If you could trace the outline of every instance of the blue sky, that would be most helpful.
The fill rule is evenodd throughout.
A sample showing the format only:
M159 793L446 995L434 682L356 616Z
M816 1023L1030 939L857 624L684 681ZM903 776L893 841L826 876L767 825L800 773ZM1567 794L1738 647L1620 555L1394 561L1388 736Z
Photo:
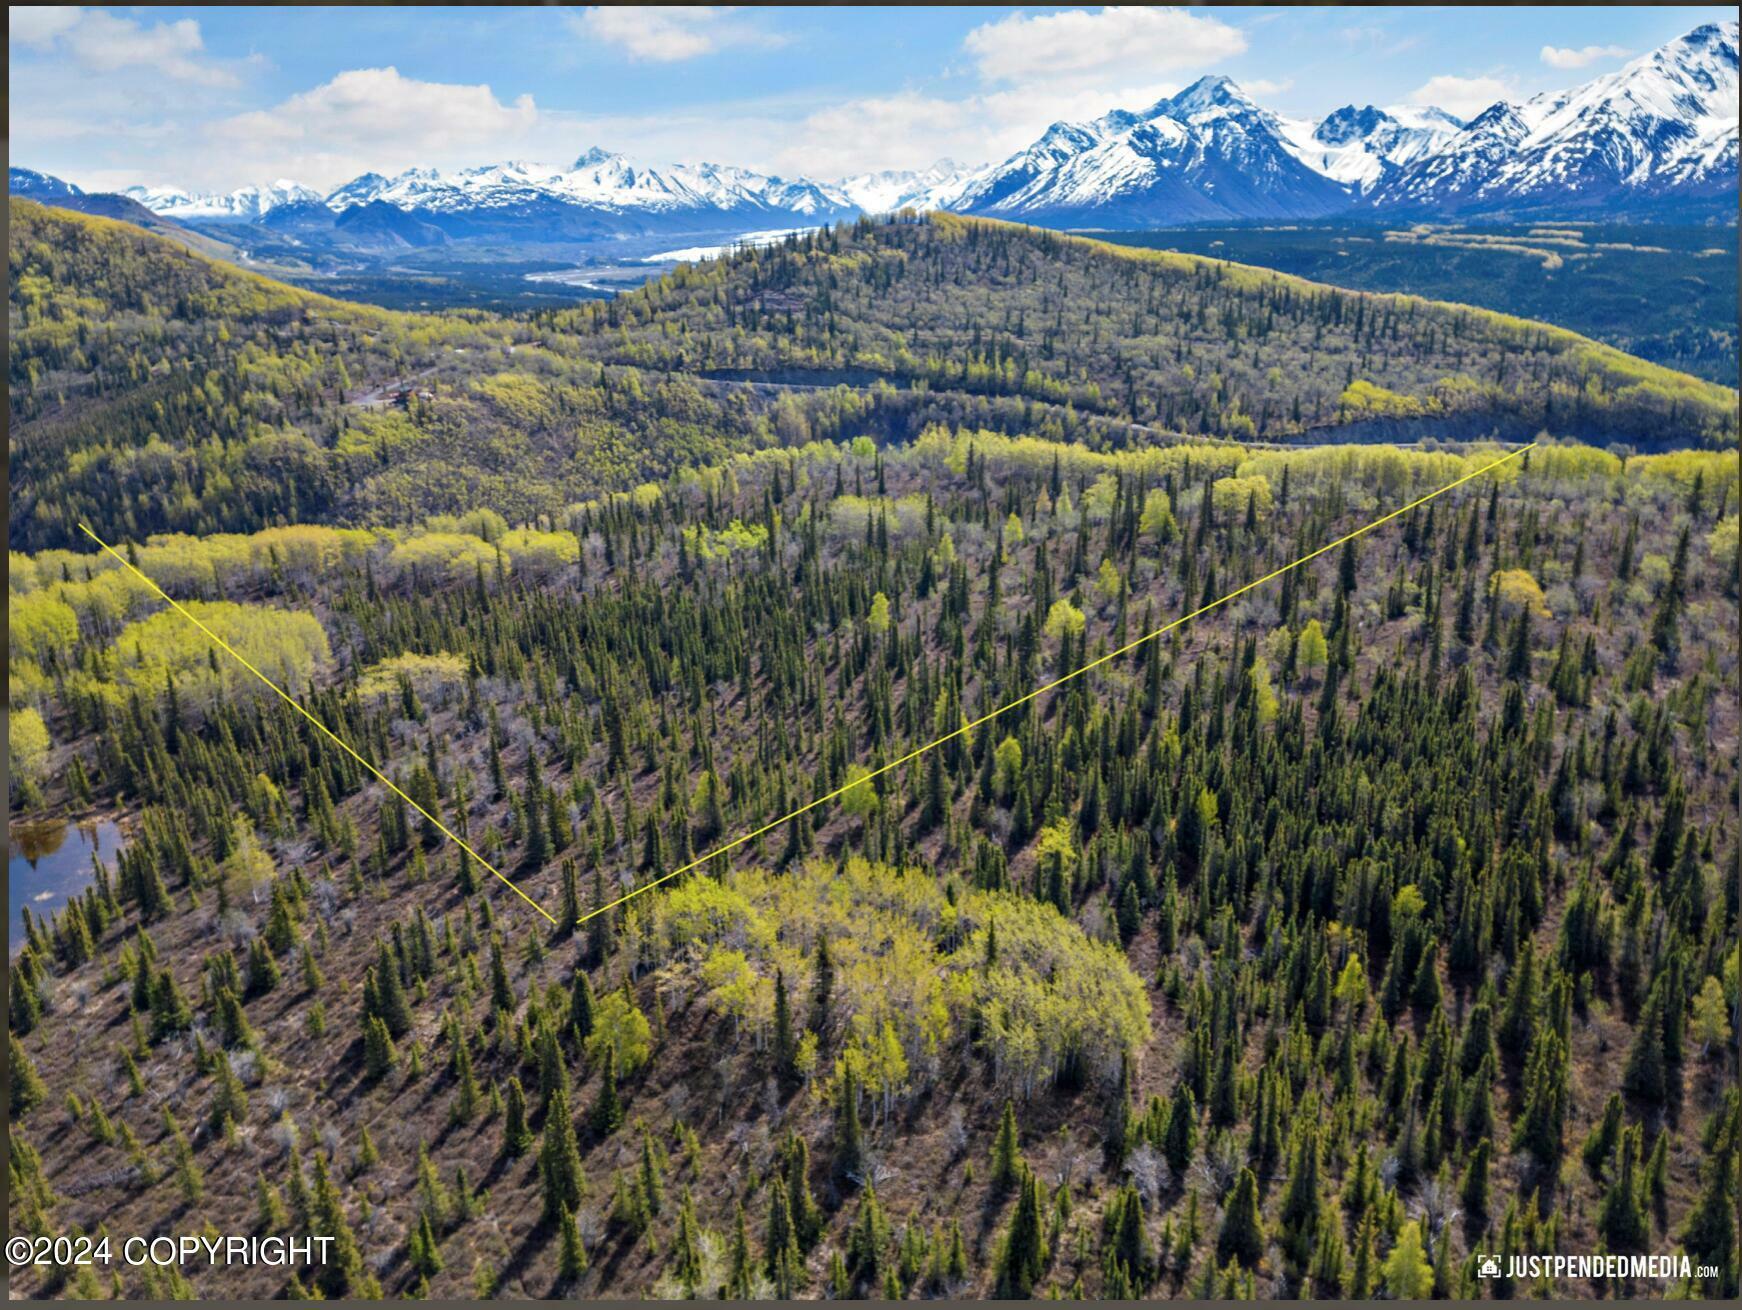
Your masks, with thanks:
M1445 8L664 8L166 8L42 8L9 10L11 160L98 189L138 182L220 190L284 176L326 189L368 169L388 173L419 164L451 169L519 157L565 163L595 143L652 161L706 159L817 177L925 165L941 157L979 163L1020 149L1051 121L1143 106L1206 73L1229 74L1265 104L1289 116L1316 117L1343 104L1433 103L1468 116L1500 97L1516 99L1589 79L1700 24L1734 16L1727 7Z

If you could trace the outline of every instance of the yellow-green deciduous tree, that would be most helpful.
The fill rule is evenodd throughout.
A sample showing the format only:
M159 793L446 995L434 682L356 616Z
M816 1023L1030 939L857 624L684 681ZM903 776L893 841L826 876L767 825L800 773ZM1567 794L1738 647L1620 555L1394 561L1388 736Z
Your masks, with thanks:
M1043 630L1046 636L1053 638L1078 635L1083 632L1086 622L1083 612L1064 598L1059 598L1053 602L1046 618Z
M9 643L12 659L23 657L41 662L54 650L69 654L79 637L77 615L71 606L52 593L38 591L22 594L14 592L9 599L8 616Z
M253 674L231 655L217 652L210 638L181 614L166 609L125 627L114 642L113 654L121 681L150 695L161 694L167 682L173 682L184 705L207 706L220 697L270 694ZM226 602L188 602L184 609L257 670L294 697L308 691L316 670L330 659L329 641L317 618L308 612Z
M9 747L10 769L14 787L22 795L38 786L46 768L51 745L50 736L40 713L32 707L9 712Z
M1535 617L1546 618L1551 616L1543 590L1531 573L1521 567L1497 571L1492 578L1492 587L1504 613L1511 615L1527 608Z

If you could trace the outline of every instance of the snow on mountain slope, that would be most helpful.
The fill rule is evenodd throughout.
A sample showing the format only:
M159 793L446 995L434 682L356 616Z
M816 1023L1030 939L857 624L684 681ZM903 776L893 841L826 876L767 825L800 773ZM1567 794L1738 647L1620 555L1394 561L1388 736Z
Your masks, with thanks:
M1116 110L1088 123L1055 123L1034 145L968 179L949 200L949 207L996 215L1081 223L1154 224L1227 219L1323 216L1348 206L1345 184L1304 163L1283 119L1256 104L1229 78L1211 75L1140 112Z
M122 193L160 215L180 220L201 219L213 221L255 222L280 205L321 199L321 193L292 181L280 179L266 186L246 186L227 193L192 193L176 187L130 187Z
M445 174L428 168L412 169L391 178L369 173L331 192L326 202L337 210L380 200L406 210L458 215L514 209L547 201L609 214L646 213L729 214L759 212L830 218L855 210L841 191L806 179L787 180L731 166L708 163L657 168L594 147L567 169L540 163L513 161Z
M81 188L62 179L36 170L11 166L8 175L8 192L12 194L49 202L59 199L73 198L84 194Z
M1707 24L1605 76L1516 105L1500 102L1467 123L1432 106L1344 107L1319 120L1286 119L1257 104L1226 77L1209 76L1142 112L1116 110L1093 121L1055 123L1033 145L929 198L942 208L1076 225L1156 225L1222 219L1315 218L1372 206L1448 214L1519 207L1576 211L1623 200L1733 194L1737 173L1737 23Z
M1319 120L1282 120L1283 136L1298 158L1309 167L1364 194L1402 167L1438 149L1464 126L1461 120L1436 108L1408 106L1382 110L1370 105L1359 109L1350 104Z
M1737 175L1737 23L1705 25L1609 74L1517 104L1497 103L1467 123L1431 106L1345 106L1318 120L1286 118L1258 104L1226 76L1208 76L1140 111L1116 109L1089 121L1054 123L1029 146L996 163L966 171L944 160L922 170L867 173L833 182L774 176L727 164L653 165L595 147L566 167L515 160L451 172L416 167L391 177L369 172L322 196L288 181L211 196L170 188L134 188L125 193L165 217L252 223L279 209L298 230L320 229L314 201L336 214L367 205L387 205L414 218L411 226L375 210L371 230L423 237L416 223L435 224L453 240L560 241L670 232L720 234L791 229L908 207L945 209L1067 226L1148 227L1190 222L1311 219L1378 210L1445 217L1520 209L1544 215L1631 206L1661 210L1689 197L1707 206L1735 193Z
M1515 106L1502 101L1480 115L1440 150L1403 170L1373 197L1377 205L1458 212L1557 204L1594 205L1662 197L1672 192L1711 196L1736 187L1738 111L1737 22L1708 24L1607 74L1566 91L1545 93Z
M948 159L940 159L924 170L887 170L856 175L841 180L834 185L850 204L867 213L893 212L910 206L917 208L936 208L942 206L928 202L932 196L948 194L973 172Z

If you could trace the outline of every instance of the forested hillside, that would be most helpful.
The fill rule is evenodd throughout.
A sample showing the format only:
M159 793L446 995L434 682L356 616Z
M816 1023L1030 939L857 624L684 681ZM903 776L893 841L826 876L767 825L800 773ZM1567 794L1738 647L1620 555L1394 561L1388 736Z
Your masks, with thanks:
M1175 431L1238 438L1287 438L1367 421L1457 420L1643 445L1735 443L1736 392L1637 360L1567 331L1478 309L1401 296L1353 293L1263 270L1187 255L1119 246L1003 223L934 214L845 227L696 266L612 301L539 315L568 331L596 334L603 357L645 366L696 371L862 369L908 382L1062 403Z
M1356 290L1408 292L1556 323L1658 364L1734 387L1738 377L1738 313L1737 236L1734 227L1602 226L1559 224L1484 225L1473 229L1427 225L1392 227L1328 224L1111 233L1106 239L1123 244L1186 251L1268 268Z
M950 219L860 225L690 269L599 308L503 318L476 312L408 315L327 299L246 274L120 223L12 200L9 260L10 545L27 550L78 545L82 520L110 539L138 540L155 532L243 532L292 523L384 524L489 505L515 521L558 517L576 502L752 450L860 435L908 441L934 422L1073 440L1104 449L1164 443L1180 433L1278 440L1564 434L1643 449L1735 443L1736 392L1649 365L1554 328L1414 299L1360 295L1214 261L1126 250L1006 225Z
M1631 457L1550 444L663 887L582 922L590 909L1494 458L1495 449L1261 451L1223 442L1108 451L945 427L890 450L860 438L747 453L530 522L488 509L353 528L307 525L133 542L130 557L551 910L554 929L103 556L53 549L10 558L11 741L24 813L121 817L121 864L51 922L35 919L11 970L11 1232L321 1233L338 1239L327 1268L19 1272L23 1294L1099 1296L1737 1295L1737 914L1737 468L1733 451ZM733 263L734 277L808 278L861 242L894 314L914 292L981 304L929 251L941 230L905 225ZM617 309L620 356L705 349L707 319L739 311L698 271ZM1683 1251L1716 1272L1690 1281L1478 1279L1483 1254ZM961 256L1018 273L1041 238L960 227ZM1144 290L1233 305L1213 269ZM1312 315L1276 288L1254 300L1310 342ZM1569 364L1535 328L1524 386ZM1062 277L1102 275L1088 248L1060 242ZM1392 384L1427 375L1396 353ZM639 319L665 298L669 330Z

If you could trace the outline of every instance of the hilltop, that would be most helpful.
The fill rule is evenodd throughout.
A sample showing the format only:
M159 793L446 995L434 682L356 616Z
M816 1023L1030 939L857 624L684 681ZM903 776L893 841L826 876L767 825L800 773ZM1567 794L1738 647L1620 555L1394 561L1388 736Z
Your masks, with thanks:
M605 304L538 315L539 320L597 340L596 351L616 362L703 373L757 371L794 379L853 368L894 382L1059 403L1184 433L1251 439L1332 438L1377 423L1442 434L1454 428L1549 432L1647 444L1734 443L1736 392L1641 361L1554 326L1418 297L1354 292L1200 256L1136 249L994 221L935 214L851 226L694 266Z
M507 318L476 311L413 315L337 301L247 273L121 223L12 200L9 288L14 546L71 545L81 517L111 537L137 538L159 531L245 531L279 522L392 523L485 502L516 519L555 515L578 500L754 449L860 432L906 440L936 421L1080 440L1098 448L1151 444L1189 435L1275 441L1556 432L1650 448L1735 442L1736 392L1646 363L1552 326L1410 297L1356 293L1211 259L1124 248L996 222L940 216L857 224L691 267L601 306Z

